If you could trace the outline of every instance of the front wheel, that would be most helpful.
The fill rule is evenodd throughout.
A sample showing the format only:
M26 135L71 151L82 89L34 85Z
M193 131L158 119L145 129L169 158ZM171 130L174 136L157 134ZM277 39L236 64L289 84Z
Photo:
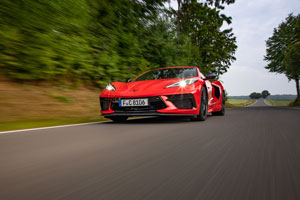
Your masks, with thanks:
M194 118L192 118L192 120L197 121L205 121L207 117L208 107L208 99L206 89L203 87L201 91L200 104L199 114Z
M114 117L110 117L110 119L114 122L124 122L129 118L125 116L116 116Z

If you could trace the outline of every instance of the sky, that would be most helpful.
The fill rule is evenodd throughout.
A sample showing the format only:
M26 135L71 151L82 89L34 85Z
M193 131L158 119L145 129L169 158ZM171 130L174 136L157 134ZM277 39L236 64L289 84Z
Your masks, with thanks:
M266 51L265 41L272 36L273 30L275 28L291 13L295 15L300 14L300 0L236 0L235 4L227 5L222 13L232 17L232 23L228 26L232 28L237 40L237 44L238 48L235 55L236 59L232 64L227 73L221 76L220 79L228 93L229 96L248 95L253 92L260 92L267 89L272 94L296 94L296 89L294 80L289 82L285 75L268 72L268 70L264 68L267 64L263 59ZM171 0L171 6L176 9L177 5L176 0Z

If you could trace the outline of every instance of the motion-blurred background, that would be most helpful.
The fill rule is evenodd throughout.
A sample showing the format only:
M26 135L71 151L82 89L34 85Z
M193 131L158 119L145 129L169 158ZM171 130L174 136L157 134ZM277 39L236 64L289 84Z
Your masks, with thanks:
M103 86L108 82L133 77L148 69L165 66L182 65L195 65L200 67L204 72L215 71L220 74L226 71L230 63L234 59L233 55L236 48L235 39L230 29L220 30L223 23L230 23L231 19L219 12L223 7L220 1L207 0L200 3L196 1L178 1L180 5L179 11L169 8L167 0L17 0L13 1L7 0L1 0L1 30L0 34L1 56L1 71L13 79L23 81L55 81L62 82L66 81L90 83L96 85ZM232 0L226 0L224 4L232 2Z
M150 69L167 66L186 65L198 66L203 73L214 72L220 75L226 72L234 58L236 39L231 29L222 29L222 24L231 24L231 18L220 13L226 6L235 0L180 0L173 2L165 0L13 0L1 0L0 7L0 97L0 130L59 124L63 123L99 120L99 109L98 94L105 85L112 81L124 81ZM176 10L172 9L171 3L176 3Z

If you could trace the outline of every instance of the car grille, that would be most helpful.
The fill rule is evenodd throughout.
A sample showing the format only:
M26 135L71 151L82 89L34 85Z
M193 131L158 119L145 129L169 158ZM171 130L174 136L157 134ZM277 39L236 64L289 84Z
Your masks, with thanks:
M120 112L124 112L124 111L128 112L133 111L131 112L140 111L154 111L166 108L167 107L160 97L158 96L155 96L151 97L145 97L133 98L135 99L144 98L148 98L149 106L128 107L119 107L119 98L113 98L112 101L111 105L111 109L117 112L120 111ZM121 98L124 99L134 99L132 98Z
M105 111L109 109L109 106L111 98L105 98L101 97L100 100L100 104L102 112L103 111Z
M169 95L167 96L169 101L171 101L177 108L182 109L189 109L196 108L196 105L195 101L194 96L193 94L178 94L176 95Z

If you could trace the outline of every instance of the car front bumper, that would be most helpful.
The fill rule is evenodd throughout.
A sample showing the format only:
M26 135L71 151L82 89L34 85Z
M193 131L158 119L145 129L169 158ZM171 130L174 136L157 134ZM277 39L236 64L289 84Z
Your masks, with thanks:
M107 97L100 97L101 105L102 111L101 109L101 114L106 117L121 116L129 116L127 117L134 116L194 116L198 114L199 110L197 107L198 104L196 99L197 95L196 93L188 93L184 94L179 94L162 96L140 97L132 97L135 98L149 98L150 102L149 106L145 107L119 107L118 102L119 99L125 99L121 97L118 98L114 97L113 98ZM125 98L130 98L129 96Z

